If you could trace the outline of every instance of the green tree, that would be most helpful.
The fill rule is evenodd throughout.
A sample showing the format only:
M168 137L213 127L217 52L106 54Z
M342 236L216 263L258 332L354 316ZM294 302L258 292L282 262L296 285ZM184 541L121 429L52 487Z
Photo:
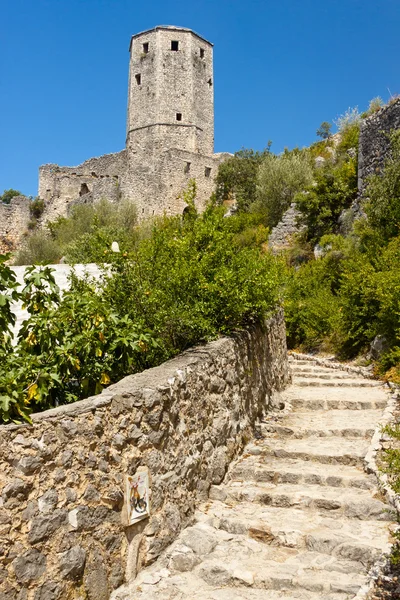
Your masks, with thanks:
M313 179L313 171L311 161L307 152L296 149L290 152L286 150L282 155L278 156L267 154L264 158L258 170L257 183L257 194L258 200L257 207L266 213L268 225L273 228L279 221L283 214L289 207L294 198L295 194L301 191L311 184Z
M261 152L248 149L243 149L235 153L235 155L222 163L219 167L218 173L216 177L216 200L219 205L228 200L234 200L241 211L247 211L252 204L256 201L257 195L257 175L258 169L264 157L270 153L270 149L272 142L268 142L267 148Z
M319 127L316 132L317 136L322 138L324 140L328 139L331 135L331 127L332 127L330 123L326 121L323 121Z
M3 194L0 197L0 201L6 204L10 203L12 198L16 196L23 195L21 192L11 188L7 190L4 190Z

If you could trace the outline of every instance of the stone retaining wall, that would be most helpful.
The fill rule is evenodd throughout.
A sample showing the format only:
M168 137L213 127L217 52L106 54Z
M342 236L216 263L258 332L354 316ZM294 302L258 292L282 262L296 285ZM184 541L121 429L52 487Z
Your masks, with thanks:
M368 118L361 121L359 144L358 173L358 188L362 192L366 185L368 176L381 173L384 166L384 162L387 157L390 150L390 140L388 135L391 130L398 130L400 127L400 97L387 105Z
M33 415L33 425L10 425L0 427L0 600L46 600L71 599L108 600L110 591L133 577L141 568L156 558L190 520L196 504L207 497L210 486L223 480L228 464L240 451L251 436L255 423L274 402L274 392L283 389L289 381L283 314L278 312L265 326L195 348L160 366L125 378L93 398ZM128 527L124 521L124 476L135 472L140 465L148 467L152 479L151 518Z

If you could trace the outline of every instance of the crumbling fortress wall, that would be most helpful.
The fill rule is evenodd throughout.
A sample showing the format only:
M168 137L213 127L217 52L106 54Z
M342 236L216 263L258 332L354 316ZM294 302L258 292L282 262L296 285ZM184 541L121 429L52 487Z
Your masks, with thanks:
M219 164L228 154L214 154L214 114L213 45L190 29L171 26L161 26L132 36L130 47L126 149L121 152L91 159L76 167L63 167L53 164L41 166L39 172L39 197L46 201L42 222L68 214L68 208L77 202L96 202L105 197L115 203L121 199L135 202L140 220L157 215L182 214L186 206L183 194L191 179L195 179L197 191L196 204L199 211L203 210L214 189L214 180Z
M31 199L24 196L14 196L11 200L10 204L0 203L0 253L5 253L13 250L17 248L21 242L23 236L28 232L28 228L31 217L30 211Z
M390 103L368 118L361 121L359 144L358 171L358 186L361 193L364 190L367 183L368 176L380 173L384 166L384 162L390 150L390 143L389 134L391 130L396 130L400 129L400 97Z
M5 600L50 600L69 599L108 600L111 591L136 575L143 566L152 562L190 520L196 505L207 497L210 485L221 483L231 460L237 455L252 435L254 425L276 401L274 394L285 387L289 380L283 314L279 312L263 326L192 349L158 367L127 377L106 389L98 396L33 415L32 424L0 426L0 597ZM125 475L133 475L138 467L148 467L151 479L151 517L129 527L126 521L124 502Z
M42 219L51 221L61 215L66 216L71 205L79 199L82 203L93 202L106 198L112 202L117 202L120 198L120 183L126 171L126 150L120 152L90 159L76 167L63 167L53 164L42 165L39 170L39 197L45 201L45 209Z

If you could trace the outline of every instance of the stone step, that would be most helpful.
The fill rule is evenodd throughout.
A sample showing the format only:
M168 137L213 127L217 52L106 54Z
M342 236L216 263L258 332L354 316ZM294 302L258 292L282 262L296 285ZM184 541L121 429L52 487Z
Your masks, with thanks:
M228 503L251 502L271 506L287 508L291 507L314 511L324 514L333 514L361 520L375 520L384 521L393 518L386 505L379 499L372 498L369 491L350 487L344 495L342 489L327 486L282 484L276 485L265 482L261 482L252 485L247 482L232 482L227 485L211 486L210 493L210 499Z
M323 598L320 591L315 592L305 588L296 589L292 587L275 590L276 589L254 588L246 585L242 578L245 574L237 570L235 574L241 576L242 585L238 585L239 581L237 577L233 579L233 585L221 586L207 585L205 581L195 573L184 573L161 580L158 584L135 583L115 591L111 595L110 600L348 600L349 594L340 592L324 592Z
M243 534L268 545L289 547L332 555L338 558L354 561L368 568L372 562L390 550L391 542L387 527L387 523L373 520L359 520L326 516L316 512L310 516L310 512L291 508L269 507L260 507L255 513L254 504L243 502L239 505L229 506L222 502L214 501L207 509L206 513L199 510L195 517L200 521L233 534Z
M294 356L290 355L288 357L288 361L290 365L294 364L308 366L321 366L314 360L299 359L292 357Z
M298 411L286 415L284 419L277 419L276 417L266 418L264 423L260 424L260 430L262 434L276 434L282 437L294 437L298 438L314 436L322 437L337 436L356 438L371 438L382 414L382 411L372 410L358 411L340 410L330 412Z
M311 366L299 365L298 366L297 361L290 363L290 368L293 373L300 374L300 373L307 374L328 374L335 375L338 377L355 378L362 377L362 376L352 372L314 365Z
M363 467L365 456L369 448L369 444L367 440L359 439L351 439L334 437L320 438L315 438L291 439L289 438L281 440L276 439L260 440L250 444L246 447L245 454L256 456L273 456L282 459L291 458L330 464L340 464L358 466Z
M372 380L364 379L355 377L348 373L343 374L343 373L338 374L334 371L327 373L316 373L315 371L311 373L304 373L300 371L292 371L293 379L307 379L305 380L314 379L321 379L324 381L349 381L347 380L356 381L374 381Z
M276 484L281 483L320 485L327 485L331 487L353 487L361 489L376 489L376 478L372 475L368 475L357 467L338 464L332 465L298 459L278 459L271 456L263 457L248 456L243 458L233 465L228 473L228 481L271 482Z
M290 590L294 588L308 590L313 592L326 593L336 592L351 594L356 594L360 588L366 581L366 576L352 571L353 567L352 561L340 561L331 556L311 552L297 553L294 549L272 548L271 557L262 552L241 556L237 551L234 560L228 556L219 558L213 556L199 565L196 570L197 575L208 585L221 586L230 586L277 591Z
M385 387L372 387L367 390L360 388L342 389L335 387L304 387L293 385L282 394L282 400L286 403L291 404L292 408L297 410L300 409L304 411L317 410L381 410L386 407L388 395Z
M360 378L360 379L353 378L349 379L333 378L333 377L326 380L312 377L304 379L295 375L293 378L293 385L301 387L335 387L358 388L373 388L382 386L382 383L378 381Z

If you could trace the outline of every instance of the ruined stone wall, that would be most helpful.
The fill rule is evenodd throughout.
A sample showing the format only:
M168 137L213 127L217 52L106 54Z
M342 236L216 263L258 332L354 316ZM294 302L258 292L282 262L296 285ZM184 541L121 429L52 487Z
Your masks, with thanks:
M298 224L298 220L302 213L297 208L295 203L292 203L283 215L279 223L272 229L268 239L268 245L274 253L278 253L283 250L288 249L293 241L294 236L304 230L304 226Z
M148 163L142 162L141 158L130 155L129 160L129 171L121 187L122 197L132 199L137 207L140 220L163 214L170 215L182 214L187 205L183 198L183 193L187 188L190 180L195 178L197 187L196 206L200 212L205 209L206 204L215 188L215 179L219 165L230 154L224 153L208 156L173 148L165 151Z
M23 237L28 232L28 225L31 219L30 209L31 199L23 196L16 196L11 199L10 204L5 204L0 202L0 253L4 253L16 249L20 244Z
M90 193L93 202L106 198L114 202L118 201L120 197L120 184L126 170L126 150L120 152L90 159L75 167L63 167L53 164L42 165L39 170L39 197L45 201L45 209L43 214L42 221L51 221L60 216L66 216L70 205L79 198L85 201L84 196Z
M380 173L384 166L384 162L390 149L389 132L394 129L400 129L400 98L381 109L367 119L362 120L361 125L359 143L358 174L358 188L362 192L366 185L366 180L368 176Z
M0 427L0 597L4 600L48 600L69 599L108 600L110 591L133 577L142 566L152 561L189 521L197 503L206 498L211 484L221 483L229 463L250 437L255 423L273 403L273 392L284 388L289 379L283 315L279 312L265 327L239 333L232 338L222 338L205 346L195 348L160 366L124 379L93 398L34 415L32 425L4 426ZM148 466L152 480L151 518L128 527L124 521L123 496L125 474L134 474L138 466Z

